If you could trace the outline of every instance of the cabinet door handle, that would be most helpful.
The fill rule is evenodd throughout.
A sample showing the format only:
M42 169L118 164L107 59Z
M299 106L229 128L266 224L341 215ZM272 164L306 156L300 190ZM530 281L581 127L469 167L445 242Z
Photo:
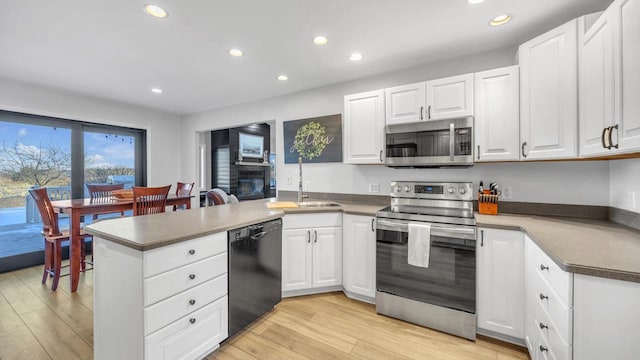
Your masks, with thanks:
M477 160L480 160L480 145L478 145L477 148Z
M383 150L381 150L379 154L380 163L381 162L383 162Z
M196 275L195 274L191 274L188 276L190 280L194 280L196 277Z
M548 329L548 326L542 323L540 323L539 326L541 330Z
M528 156L525 153L525 147L527 146L527 142L526 141L522 143L521 150L523 158L525 158Z
M607 136L606 136L608 131L610 130L610 127L607 127L603 128L601 137L602 147L606 149L610 149L609 148L607 145L606 140Z
M375 218L372 218L371 223L371 231L374 232L375 232L374 224L375 220Z
M312 231L308 230L308 243L312 242L311 241L311 232Z
M547 348L542 345L539 345L539 350L542 352L547 352L548 350Z
M195 250L193 249L192 249L188 251L189 255L194 255L195 254Z
M616 129L616 131L618 130L618 126L617 124L611 127L610 128L608 136L609 140L609 150L612 147L616 149L620 148L619 147L619 139L618 142L614 146L612 140L613 129Z
M549 267L548 266L544 266L543 264L540 265L540 269L541 271L548 270L549 270Z
M548 296L545 296L545 295L541 293L539 294L540 300L548 300Z
M318 237L317 230L314 230L314 243L317 243Z
M482 230L480 231L481 237L481 245L483 248L484 244L484 230Z
M196 301L195 299L191 299L190 301L189 299L189 304L193 306L194 304L195 306Z
M424 106L421 106L420 111L420 120L424 120Z
M190 318L189 321L191 324L195 324L196 320L196 318Z
M427 109L427 118L430 119L431 119L431 105L429 105Z

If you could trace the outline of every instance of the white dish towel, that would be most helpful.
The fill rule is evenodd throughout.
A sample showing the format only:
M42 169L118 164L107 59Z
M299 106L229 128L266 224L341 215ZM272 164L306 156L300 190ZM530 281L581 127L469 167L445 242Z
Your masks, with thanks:
M431 224L417 223L410 222L408 225L408 264L414 266L428 268L429 264L431 243Z

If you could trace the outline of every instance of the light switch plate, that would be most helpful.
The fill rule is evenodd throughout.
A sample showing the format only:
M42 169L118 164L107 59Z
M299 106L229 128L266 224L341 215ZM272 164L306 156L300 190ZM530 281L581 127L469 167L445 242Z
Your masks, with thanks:
M500 197L504 200L511 200L512 198L512 187L510 186L504 186L501 191L501 195Z
M379 193L379 184L377 183L372 183L368 184L369 188L369 192L372 193Z

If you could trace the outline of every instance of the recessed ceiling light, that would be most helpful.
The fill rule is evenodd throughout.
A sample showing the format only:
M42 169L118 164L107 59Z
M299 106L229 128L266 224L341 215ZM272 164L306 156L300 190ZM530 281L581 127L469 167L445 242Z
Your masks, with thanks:
M144 6L144 10L150 15L159 18L166 18L168 15L167 11L161 7L151 4L147 4Z
M227 52L232 56L236 57L240 57L244 55L243 51L242 51L238 49L231 49Z
M329 42L328 41L327 37L323 36L320 35L313 38L313 43L317 45L325 45Z
M354 61L359 61L363 59L363 55L360 53L353 53L349 56L349 60Z
M486 0L468 0L468 3L471 4L479 4L485 1Z
M288 76L284 75L280 75L276 78L280 81L286 81L288 80Z
M494 17L490 22L491 27L492 26L496 26L503 25L507 23L511 20L511 16L506 14L505 14Z
M151 92L158 94L160 94L164 91L162 89L158 88L153 88L152 87Z

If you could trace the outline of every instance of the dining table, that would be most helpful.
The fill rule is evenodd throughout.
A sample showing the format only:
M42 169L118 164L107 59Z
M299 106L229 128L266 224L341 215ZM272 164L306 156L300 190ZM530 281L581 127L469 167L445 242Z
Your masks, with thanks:
M69 216L70 255L69 256L70 279L71 293L77 290L80 277L81 263L81 244L82 238L80 237L81 229L81 218L86 215L103 214L125 211L133 209L133 198L115 199L117 198L101 199L96 199L85 198L81 199L75 199L51 201L52 206L55 212L59 214L65 214ZM187 194L169 194L166 201L166 206L184 206L187 210L191 208L191 198L194 196Z

